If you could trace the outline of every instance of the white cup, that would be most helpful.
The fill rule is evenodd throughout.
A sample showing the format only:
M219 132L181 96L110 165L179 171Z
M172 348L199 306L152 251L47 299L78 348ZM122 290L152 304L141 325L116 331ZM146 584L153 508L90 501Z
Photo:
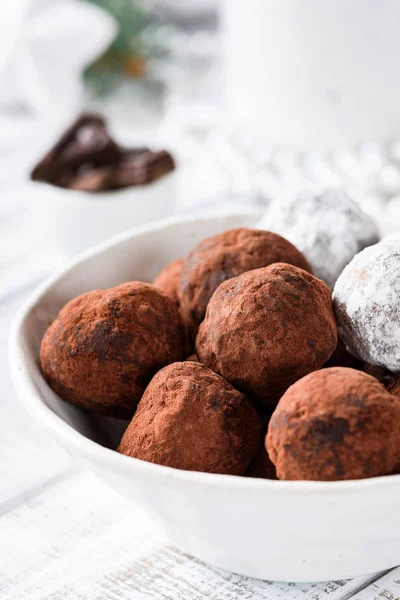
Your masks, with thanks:
M250 128L252 132L268 138L273 144L286 145L321 151L350 146L372 140L384 142L400 134L400 80L398 76L398 58L400 54L400 2L395 0L247 0L222 0L223 37L227 85L227 110L230 121Z

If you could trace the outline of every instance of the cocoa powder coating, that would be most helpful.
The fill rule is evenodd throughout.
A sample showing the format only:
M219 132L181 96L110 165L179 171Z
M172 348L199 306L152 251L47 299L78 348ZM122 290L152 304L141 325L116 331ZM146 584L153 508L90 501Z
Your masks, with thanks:
M400 463L400 401L389 393L374 377L360 371L341 367L334 367L309 374L289 388L280 401L270 421L266 441L266 448L276 468L279 479L292 480L314 480L327 481L365 478L393 474L397 471Z
M180 286L178 291L183 319L194 337L200 324L204 318L208 303L212 295L220 284L245 272L279 262L289 263L310 272L311 268L304 256L288 241L279 235L271 232L244 228L236 228L205 239L199 242L188 255L183 264L181 273Z
M260 420L250 401L223 379L203 365L193 362L179 362L170 365L158 372L148 386L139 404L136 412L121 441L118 451L127 455L154 463L185 470L238 475L244 475L246 468L257 452L260 433Z
M274 405L285 390L293 383L308 373L321 367L333 353L337 344L337 329L332 307L330 290L326 284L309 273L292 265L277 263L264 268L247 272L220 285L209 302L206 317L200 327L196 342L196 351L200 361L229 381L236 388L257 399L262 406Z
M165 365L183 358L183 346L184 342L183 327L177 306L166 294L149 284L138 282L131 282L106 290L96 290L85 294L71 301L64 307L45 333L41 347L41 366L44 377L55 392L63 399L87 409L107 415L123 418L131 418L146 386L154 374Z
M157 276L154 280L153 283L154 286L162 290L174 300L179 305L178 296L178 289L181 273L183 263L183 259L178 259L169 263Z

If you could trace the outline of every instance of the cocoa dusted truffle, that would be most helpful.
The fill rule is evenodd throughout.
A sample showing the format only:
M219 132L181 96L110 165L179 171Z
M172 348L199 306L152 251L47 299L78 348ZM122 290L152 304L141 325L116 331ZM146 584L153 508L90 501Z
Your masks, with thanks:
M157 373L148 386L139 404L136 412L121 441L118 451L124 454L154 463L186 470L236 475L244 475L246 469L257 451L260 432L260 420L250 401L223 379L203 365L193 362L180 362L168 366Z
M285 390L298 379L310 372L320 368L329 358L337 346L337 330L332 306L330 290L326 284L309 273L292 265L277 263L268 267L247 272L222 284L213 295L208 306L206 317L200 327L196 342L196 350L201 362L222 376L238 389L256 398L262 406L274 405Z
M311 373L290 387L281 399L270 421L266 441L267 451L277 470L278 478L288 480L317 480L324 481L366 478L392 474L397 471L400 463L400 401L388 393L376 379L365 373L351 369L336 367Z
M178 289L181 273L183 263L183 259L178 259L169 263L157 276L154 280L153 283L154 286L162 290L174 300L178 305Z
M389 237L357 254L344 270L337 281L333 293L333 297L340 335L350 352L368 363L395 372L400 372L400 354L399 350L400 330L400 305L399 301L400 285L400 233Z
M292 264L305 270L311 272L311 268L304 256L287 240L276 234L265 231L243 228L238 228L204 239L196 245L185 260L182 268L179 292L178 291L183 319L194 337L200 324L204 318L208 303L212 295L221 283L245 272L279 262Z
M257 226L276 232L290 240L303 253L310 263L314 274L326 282L329 286L333 287L342 270L358 252L366 247L379 241L379 230L371 216L364 212L358 204L342 191L331 189L319 194L314 194L309 191L304 191L298 195L285 198L278 198L272 203L263 219Z
M66 304L44 335L41 347L41 366L44 377L56 393L63 399L87 409L115 417L131 418L146 386L152 377L160 368L183 357L184 336L182 323L177 306L167 295L147 283L131 282L106 290L97 290L84 294Z

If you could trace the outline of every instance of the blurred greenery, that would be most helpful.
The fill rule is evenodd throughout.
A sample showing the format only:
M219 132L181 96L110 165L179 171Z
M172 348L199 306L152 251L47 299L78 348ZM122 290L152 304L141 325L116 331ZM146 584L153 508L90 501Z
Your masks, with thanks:
M85 79L91 93L95 96L102 96L114 90L123 79L132 78L141 78L146 76L148 61L153 57L163 54L164 49L160 43L160 36L157 36L157 28L159 24L156 17L150 12L138 0L87 0L108 12L115 18L119 28L118 35L104 55L93 64L88 67L85 73Z

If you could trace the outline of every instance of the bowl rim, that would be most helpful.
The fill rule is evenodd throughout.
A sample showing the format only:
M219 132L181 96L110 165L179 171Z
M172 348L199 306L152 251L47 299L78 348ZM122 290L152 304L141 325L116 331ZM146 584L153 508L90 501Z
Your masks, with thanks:
M191 224L235 215L247 217L260 215L260 210L231 212L224 215L220 213L209 213L198 216L186 216L170 217L132 228L108 239L77 255L68 264L46 279L31 293L18 310L11 325L9 340L9 366L12 379L19 398L29 414L38 423L57 441L67 448L75 455L79 454L100 467L134 477L136 472L144 474L150 479L173 481L190 485L196 484L211 487L220 487L248 492L263 489L272 494L291 493L322 495L328 495L333 492L350 493L357 491L364 492L372 488L392 486L397 487L400 483L400 474L354 480L332 481L308 481L304 480L284 481L183 470L156 464L120 454L114 450L104 447L80 433L52 411L43 401L33 382L25 355L24 330L25 321L41 299L61 280L78 266L91 258L100 256L127 239L178 224Z

